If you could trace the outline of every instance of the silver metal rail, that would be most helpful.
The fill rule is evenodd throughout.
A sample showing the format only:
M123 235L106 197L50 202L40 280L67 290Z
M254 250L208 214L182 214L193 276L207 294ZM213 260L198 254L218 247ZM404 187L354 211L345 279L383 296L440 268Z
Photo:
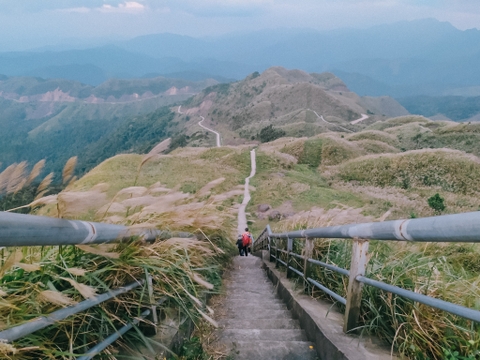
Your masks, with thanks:
M39 216L0 212L0 247L23 246L71 245L86 244L94 244L112 242L120 240L134 236L138 236L147 241L152 241L166 232L149 229L132 229L125 226L101 223L61 219Z
M269 226L262 232L254 246L254 251L269 250L270 254L270 261L274 261L277 268L280 264L286 267L288 278L294 274L303 278L305 283L321 290L337 301L346 306L345 313L344 332L354 331L357 327L360 313L362 286L365 284L450 313L476 322L480 323L480 311L424 295L371 279L365 276L366 267L368 262L368 239L391 241L429 242L460 242L473 243L480 242L480 212L467 213L414 219L382 222L344 225L279 233L272 233ZM313 242L314 238L353 239L353 245L350 271L345 269L313 259ZM324 286L311 277L312 266L319 266L349 277L346 299ZM305 245L302 254L293 253L295 239L305 239ZM292 258L303 259L303 273L293 266ZM280 239L284 239L282 247Z
M11 342L21 338L39 330L54 324L55 323L65 319L70 316L84 311L90 308L122 294L126 293L143 284L143 281L139 281L130 284L124 287L119 288L97 296L94 298L83 301L76 305L58 310L48 315L37 318L25 323L0 332L0 341Z
M271 233L270 237L287 239L302 238L333 238L352 239L357 238L375 240L390 240L420 242L480 242L480 212L465 213L414 219L401 220L345 225L320 228L289 232L279 233Z
M135 318L132 322L127 324L109 336L104 340L93 347L83 356L77 358L77 360L88 360L99 354L106 348L117 340L133 327L139 323L141 319L143 319L150 314L150 310L146 310L141 314L140 318Z

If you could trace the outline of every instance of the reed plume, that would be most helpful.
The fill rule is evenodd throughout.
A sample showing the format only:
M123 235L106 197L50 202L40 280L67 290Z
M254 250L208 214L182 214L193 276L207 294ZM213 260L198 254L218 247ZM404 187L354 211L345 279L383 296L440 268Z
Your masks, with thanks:
M77 156L72 156L66 163L62 172L62 178L63 184L67 184L72 178L74 173L77 162Z
M42 159L35 164L27 179L26 184L27 186L31 184L40 174L44 167L46 162L45 159Z
M48 190L48 188L52 182L54 174L55 173L51 172L42 180L37 189L37 194L35 198L35 200L42 198Z

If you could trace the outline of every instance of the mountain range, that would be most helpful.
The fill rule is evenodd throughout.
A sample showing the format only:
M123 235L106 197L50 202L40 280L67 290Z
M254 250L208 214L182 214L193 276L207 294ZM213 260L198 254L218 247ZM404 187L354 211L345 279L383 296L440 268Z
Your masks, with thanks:
M241 79L255 71L262 71L272 66L301 69L308 72L322 72L329 71L342 78L350 89L361 95L402 97L416 95L480 95L480 69L476 65L480 60L480 31L475 29L462 31L445 22L429 19L378 26L365 29L344 29L322 32L306 29L287 29L265 30L252 33L227 35L213 38L196 38L172 34L156 34L137 37L127 41L113 42L106 46L79 50L50 47L48 51L38 49L34 51L0 53L0 73L11 76L29 75L50 78L64 78L97 85L111 77L122 78L163 75L169 77L175 76L193 80L213 78L223 82L229 79Z

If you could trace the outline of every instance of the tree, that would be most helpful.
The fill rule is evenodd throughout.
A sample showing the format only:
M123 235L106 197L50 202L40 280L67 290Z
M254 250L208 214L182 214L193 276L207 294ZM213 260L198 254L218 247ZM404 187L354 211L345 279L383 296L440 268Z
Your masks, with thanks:
M428 202L429 207L433 209L434 210L436 214L440 214L443 210L445 210L444 198L443 198L437 193L431 197L427 200Z
M269 142L284 136L286 135L285 131L281 129L277 129L272 126L274 125L270 125L266 127L261 129L259 136L260 140L262 143L267 142Z

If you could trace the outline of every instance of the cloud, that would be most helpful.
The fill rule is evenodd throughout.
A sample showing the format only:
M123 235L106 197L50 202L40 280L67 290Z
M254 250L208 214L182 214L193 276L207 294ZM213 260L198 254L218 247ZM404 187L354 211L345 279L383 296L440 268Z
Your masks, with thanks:
M234 17L257 16L269 11L274 6L275 0L201 0L182 0L180 1L170 0L165 3L173 10L184 12L195 16L206 17Z
M138 2L134 1L125 1L125 2L112 5L110 4L104 4L100 6L94 7L86 7L84 6L80 7L76 7L66 8L55 10L60 12L75 13L89 13L95 11L105 13L140 13L146 10L146 6Z
M108 4L104 4L99 8L94 9L103 12L107 12L112 13L110 12L131 13L136 13L143 12L146 8L146 6L138 2L132 1L126 1L123 3L121 3L116 6Z

